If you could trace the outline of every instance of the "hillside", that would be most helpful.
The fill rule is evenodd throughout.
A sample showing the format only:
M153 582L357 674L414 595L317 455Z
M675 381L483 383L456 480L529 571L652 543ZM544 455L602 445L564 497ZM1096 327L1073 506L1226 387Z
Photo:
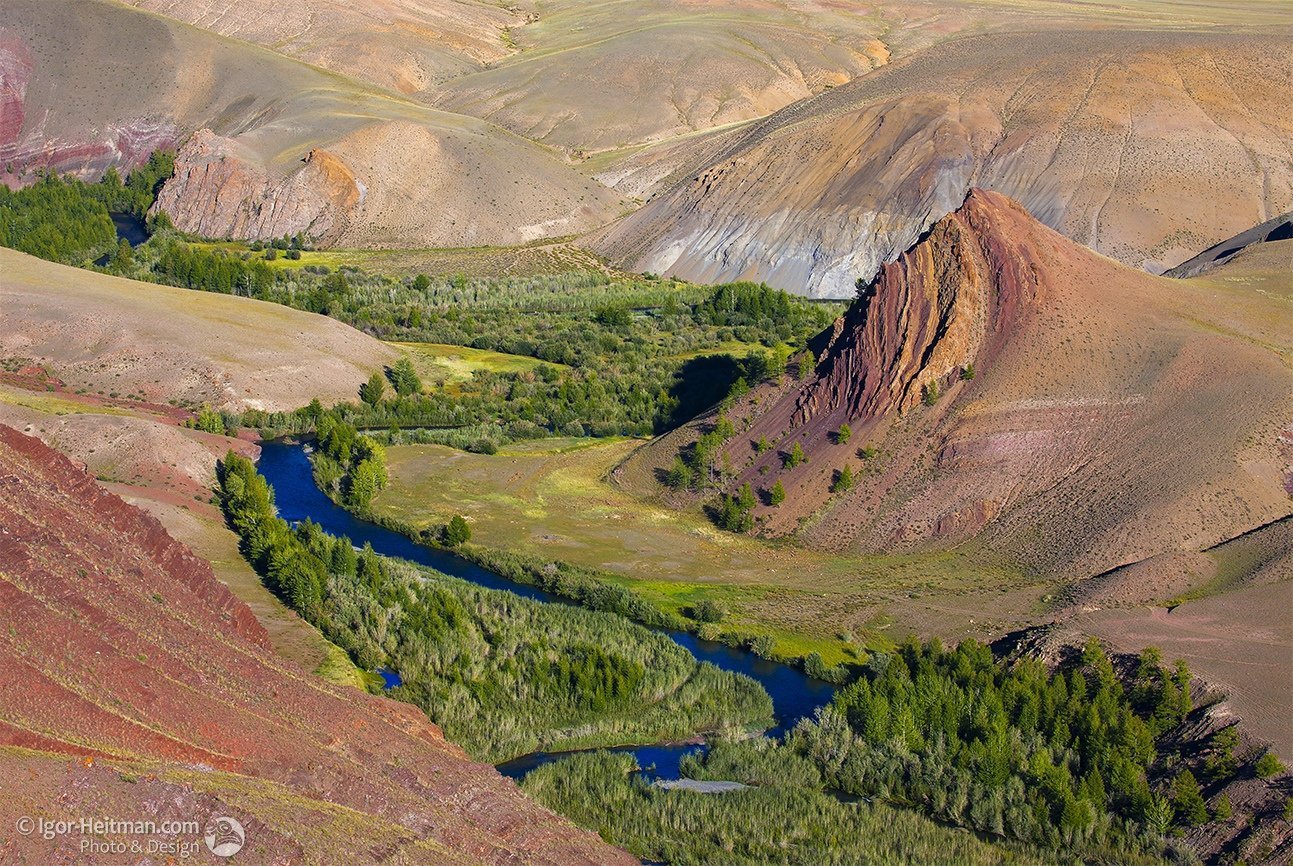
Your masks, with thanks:
M295 409L317 396L324 401L355 398L360 384L373 372L392 362L398 353L374 339L329 318L255 300L144 283L67 267L0 247L0 303L5 313L0 325L0 356L31 360L48 366L70 388L110 397L136 397L158 405L174 401L239 410L251 408L279 411Z
M111 164L125 169L142 162L153 148L181 144L176 177L163 191L159 202L181 229L213 236L272 237L303 232L324 243L358 247L418 247L511 244L586 231L616 214L617 197L549 155L545 150L483 121L440 111L253 45L113 3L7 0L0 40L0 63L5 83L0 92L0 161L12 169L5 182L21 183L43 166L93 177Z
M0 655L5 658L0 683L0 763L9 782L0 812L9 827L22 814L68 819L101 812L124 819L199 820L226 814L241 821L258 862L350 863L355 857L397 862L597 864L632 861L530 802L490 767L473 764L415 709L322 682L268 654L265 630L214 578L208 566L170 538L156 521L102 490L72 463L33 439L0 426L0 521L6 528L1 547ZM0 851L6 862L73 862L81 839L74 833L51 840L7 834Z
M860 301L819 340L816 368L754 392L728 412L739 432L725 448L733 470L730 490L747 481L760 490L780 481L788 494L785 505L755 507L759 530L770 535L797 534L813 546L861 552L943 550L964 545L1050 577L1083 577L1170 550L1199 550L1287 514L1293 475L1290 427L1293 422L1293 323L1286 275L1277 268L1264 279L1177 281L1143 274L1080 248L1032 219L1023 208L998 194L974 191L957 212L939 221L925 239L885 268ZM664 439L634 459L665 466L686 438ZM851 492L831 494L832 478L847 465L858 477ZM782 466L796 442L809 460L793 469ZM752 447L763 437L774 447L762 455ZM846 445L836 433L847 422L853 434Z
M869 280L881 265L907 249L931 224L958 206L972 186L1016 197L1038 219L1077 242L1134 267L1160 273L1202 249L1289 209L1293 202L1292 125L1293 57L1286 37L1220 33L1081 30L964 37L921 50L833 90L696 146L630 157L604 176L638 195L653 189L653 198L641 209L591 239L594 247L625 266L703 281L754 279L809 296L849 297L857 279Z

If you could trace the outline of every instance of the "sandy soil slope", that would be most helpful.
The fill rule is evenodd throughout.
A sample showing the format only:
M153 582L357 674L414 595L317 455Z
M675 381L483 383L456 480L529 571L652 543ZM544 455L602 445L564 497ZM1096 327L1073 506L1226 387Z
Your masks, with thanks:
M162 405L171 400L234 409L291 410L317 396L326 402L354 398L363 380L396 358L396 352L376 340L329 318L254 300L137 282L54 264L7 249L0 249L0 304L5 312L0 324L0 354L48 363L69 387L112 396L137 396Z
M644 179L659 182L647 205L592 239L594 247L627 266L699 280L757 279L810 296L849 297L857 279L869 280L881 265L909 247L932 223L958 206L971 186L996 190L1016 198L1038 219L1080 243L1137 268L1158 272L1293 206L1293 76L1293 41L1284 36L1095 31L969 36L914 53L811 100L799 102L762 121L662 156L649 151L606 170L604 177L642 195Z

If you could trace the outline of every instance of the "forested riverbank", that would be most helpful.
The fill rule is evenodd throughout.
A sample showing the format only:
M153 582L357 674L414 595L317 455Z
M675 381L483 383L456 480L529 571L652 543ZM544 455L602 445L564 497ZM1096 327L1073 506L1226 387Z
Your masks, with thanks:
M267 584L368 671L383 666L399 672L403 684L387 694L421 706L447 733L480 759L498 761L537 750L684 739L705 731L767 727L773 708L767 695L754 681L701 663L666 637L612 614L532 601L507 592L486 589L407 563L378 556L369 547L356 552L349 539L332 537L308 521L294 528L274 515L272 493L250 461L230 453L221 467L221 498L230 524L240 535L245 555L266 578Z

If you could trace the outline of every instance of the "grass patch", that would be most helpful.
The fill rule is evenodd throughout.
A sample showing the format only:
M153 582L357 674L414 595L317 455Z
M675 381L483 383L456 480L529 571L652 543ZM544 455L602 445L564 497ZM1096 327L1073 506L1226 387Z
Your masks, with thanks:
M521 373L535 370L544 363L536 358L448 344L392 342L392 346L405 352L412 362L420 377L427 383L443 384L470 380L477 371L493 373ZM560 368L561 364L552 364L548 366Z
M33 392L0 385L0 403L22 407L49 415L58 416L77 414L88 414L130 416L134 414L124 409L109 406L95 405L66 398L50 393Z
M328 641L325 650L325 658L312 672L323 679L336 684L354 687L363 690L368 690L373 686L379 687L384 683L380 674L362 671L355 665L343 650Z
M616 582L668 614L681 615L701 601L713 601L726 612L722 620L705 628L705 636L728 634L771 638L774 654L790 658L818 652L828 664L859 661L868 649L888 649L911 632L956 635L1001 629L1014 623L991 624L1004 608L1031 614L1042 591L1016 573L953 553L874 556L839 555L809 550L791 541L769 541L722 532L697 510L678 511L631 496L607 479L642 440L553 439L515 444L491 457L434 445L391 446L387 450L390 485L373 500L373 512L419 529L436 530L455 514L465 515L476 545L610 572Z

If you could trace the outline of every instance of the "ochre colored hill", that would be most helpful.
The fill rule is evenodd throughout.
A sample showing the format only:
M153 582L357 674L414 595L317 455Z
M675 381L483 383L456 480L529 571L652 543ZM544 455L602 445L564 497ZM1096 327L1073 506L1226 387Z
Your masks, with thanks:
M209 566L173 540L155 520L108 493L67 459L36 440L0 425L0 769L6 780L0 818L8 828L23 814L63 821L98 816L158 822L234 817L247 829L246 862L501 864L605 864L634 862L630 858L532 803L490 767L473 763L415 708L321 681L269 652L267 635L248 609L216 581ZM0 859L7 863L114 862L110 857L86 857L76 832L48 840L6 832L0 840Z
M28 182L42 166L94 178L110 164L126 171L157 147L181 144L177 178L163 192L160 202L181 229L212 236L267 237L303 232L323 243L360 247L428 247L512 244L588 231L616 214L618 197L539 147L486 122L441 111L243 41L227 38L164 17L99 0L6 0L0 44L0 164L13 171L0 176L9 184Z
M637 195L653 189L654 199L592 240L594 247L625 266L702 281L754 279L809 296L844 297L911 245L931 224L960 205L971 186L999 191L1018 199L1038 219L1076 241L1133 267L1160 273L1198 251L1293 207L1293 96L1293 43L1286 35L1080 30L962 37L914 53L855 80L714 140L631 157L603 176Z
M326 317L252 299L149 284L52 263L0 247L0 356L29 359L48 366L67 386L109 396L132 396L162 405L174 400L240 411L251 407L280 412L299 408L315 396L327 402L356 397L360 383L398 357L398 352L357 330Z
M1176 281L1135 271L1080 247L1034 220L1021 206L998 194L974 191L956 212L940 220L920 242L882 270L878 278L815 347L818 361L802 378L759 388L728 412L739 432L726 449L733 473L729 489L746 482L764 490L780 479L788 494L786 504L755 509L762 533L797 534L814 546L865 551L940 550L965 545L1046 576L1084 577L1168 551L1202 549L1289 513L1293 477L1293 314L1286 272L1260 279ZM638 458L666 466L684 437L668 438ZM835 473L847 466L858 483L847 494L829 492ZM792 469L782 466L796 442L809 461ZM774 447L760 456L752 446L765 436ZM846 445L836 440L846 422L853 432Z

